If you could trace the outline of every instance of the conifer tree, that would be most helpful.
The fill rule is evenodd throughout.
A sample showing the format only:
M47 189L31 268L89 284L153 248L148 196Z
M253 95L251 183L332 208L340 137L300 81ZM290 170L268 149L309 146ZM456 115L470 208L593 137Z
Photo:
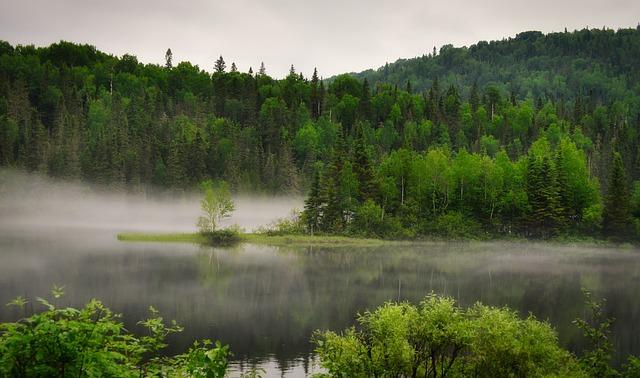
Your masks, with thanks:
M322 78L320 80L319 88L318 92L319 92L318 101L318 105L319 113L318 111L319 116L323 114L324 109L325 89L324 84Z
M362 92L360 97L359 108L360 114L362 118L369 121L372 117L371 112L372 114L371 107L371 90L367 78L364 78L362 88Z
M165 58L165 66L166 68L171 69L172 67L172 52L170 48L166 51Z
M261 62L261 64L258 72L259 76L263 76L266 75L266 71L265 67L264 62Z
M235 72L234 73L238 71L235 62L232 62L231 68L231 72Z
M529 210L527 218L528 221L529 233L534 236L549 237L556 231L556 227L561 223L561 210L558 193L557 181L554 167L551 160L546 156L538 157L530 152L527 162L527 167L525 185L529 206Z
M477 81L474 81L471 87L469 101L470 104L473 112L476 112L478 108L480 100L479 97L477 85Z
M319 80L316 67L314 70L311 80L311 92L310 97L311 113L313 118L316 119L320 116L320 101L319 84Z
M321 223L323 202L321 194L321 178L320 174L321 170L319 166L316 166L314 173L313 179L309 193L305 201L304 211L302 215L305 225L312 236L316 232L320 231L320 227Z
M226 64L222 56L222 55L216 60L214 68L216 73L221 73L225 72L226 66Z
M366 146L363 138L359 138L356 142L354 150L354 170L359 182L359 199L362 203L368 199L377 199L378 193L375 181L375 175L373 167L366 151Z
M603 231L606 236L616 239L623 239L631 236L631 221L630 198L629 189L626 174L621 156L618 152L614 153L612 168L607 189L607 193L605 201L605 207L603 215Z
M327 169L325 184L323 188L324 196L326 200L326 206L322 218L323 224L323 228L328 231L338 232L342 231L344 224L344 202L339 189L340 182L340 178L346 155L346 151L345 144L341 129L339 129L337 145L334 149L332 158Z

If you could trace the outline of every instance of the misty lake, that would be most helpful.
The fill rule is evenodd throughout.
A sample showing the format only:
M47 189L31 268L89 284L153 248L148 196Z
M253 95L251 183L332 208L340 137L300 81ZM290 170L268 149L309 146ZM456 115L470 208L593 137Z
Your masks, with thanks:
M93 297L100 298L115 311L124 313L124 322L131 328L145 316L149 305L156 306L167 319L176 319L186 330L171 340L171 352L180 352L196 338L214 338L229 344L235 355L235 369L253 365L262 366L273 376L301 376L315 371L309 337L315 329L342 329L354 324L354 314L390 300L418 301L431 291L452 296L467 306L478 300L491 305L508 305L524 314L531 312L541 319L548 319L559 331L562 344L573 350L581 350L583 340L571 321L585 311L580 289L585 287L608 299L607 314L617 319L614 327L615 345L620 357L640 351L638 318L640 314L640 255L636 250L561 246L538 243L434 243L411 246L389 246L358 248L276 247L246 244L228 248L213 248L187 244L131 243L118 242L113 233L85 232L81 234L44 232L37 234L14 230L0 234L0 303L5 303L19 294L29 298L46 295L53 284L65 285L66 294L58 304L81 305ZM20 311L1 306L0 320L15 320Z
M122 315L127 328L137 330L136 322L144 318L151 304L167 319L176 319L186 330L171 338L168 353L181 353L197 338L212 338L229 344L234 354L234 376L251 366L263 367L271 377L286 376L301 377L318 371L309 339L315 329L341 330L354 324L356 313L396 300L418 301L432 291L452 296L465 306L480 301L490 305L509 306L524 315L531 313L557 327L562 345L578 353L585 342L571 320L586 313L581 292L582 286L607 299L606 315L617 318L613 328L617 364L631 354L640 354L640 250L631 247L619 248L507 242L431 243L339 248L315 247L279 247L245 244L220 249L188 244L118 242L116 236L119 231L192 231L198 212L198 199L172 200L152 200L132 195L96 194L78 186L43 181L25 176L0 181L0 321L14 321L22 315L21 310L3 305L20 294L37 310L36 296L47 296L53 285L64 285L66 294L56 304L79 306L96 297ZM300 199L237 199L237 210L228 222L251 228L285 215L300 204Z

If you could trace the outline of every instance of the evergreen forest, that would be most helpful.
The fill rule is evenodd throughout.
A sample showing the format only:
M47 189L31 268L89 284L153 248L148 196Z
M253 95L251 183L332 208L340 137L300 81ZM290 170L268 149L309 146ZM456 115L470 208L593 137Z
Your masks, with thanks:
M325 78L317 70L312 73L298 72L293 64L286 78L273 78L261 62L244 73L221 56L207 68L186 62L174 62L171 48L166 51L164 65L140 63L134 55L113 56L90 46L62 41L46 47L0 44L0 165L67 179L79 180L120 191L185 193L207 180L225 181L232 191L307 196L300 222L304 232L348 234L400 238L434 235L449 237L508 235L542 238L563 235L603 236L619 240L634 240L640 211L640 114L640 27L633 29L587 29L555 33L523 32L511 38L461 47L447 45L416 58L399 60L374 70Z

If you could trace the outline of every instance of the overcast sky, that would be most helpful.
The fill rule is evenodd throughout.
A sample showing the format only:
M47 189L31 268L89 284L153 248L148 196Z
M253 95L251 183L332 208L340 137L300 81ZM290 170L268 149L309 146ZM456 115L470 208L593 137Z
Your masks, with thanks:
M216 57L223 54L228 66L235 62L240 70L246 71L251 65L255 70L263 60L270 75L280 77L287 73L291 64L308 76L316 66L322 76L379 67L400 57L409 58L430 52L434 47L449 43L456 46L469 45L481 40L503 39L524 30L561 31L565 29L635 27L640 20L640 0L484 0L421 0L317 0L172 0L0 0L0 38L15 44L47 45L62 39L95 45L100 50L117 55L132 53L145 63L163 63L166 49L171 47L175 63L186 59L210 72Z

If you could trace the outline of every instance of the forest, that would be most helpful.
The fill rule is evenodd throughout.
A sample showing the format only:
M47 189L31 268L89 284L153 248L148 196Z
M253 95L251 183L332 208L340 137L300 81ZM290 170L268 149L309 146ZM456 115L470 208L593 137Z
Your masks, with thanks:
M171 49L167 49L165 65L143 64L133 55L115 56L98 51L95 47L62 41L46 47L0 45L0 165L68 179L81 180L115 190L141 192L161 190L176 193L189 191L208 179L225 181L233 191L308 195L301 220L306 232L359 234L400 238L434 234L446 237L500 235L543 237L569 234L600 235L624 240L636 238L636 217L640 215L640 164L640 27L636 29L588 29L559 33L524 32L507 39L458 48L448 45L423 56L386 65L377 70L322 79L316 70L309 77L292 67L286 78L271 78L263 63L244 73L221 57L204 69L187 62L174 63Z

